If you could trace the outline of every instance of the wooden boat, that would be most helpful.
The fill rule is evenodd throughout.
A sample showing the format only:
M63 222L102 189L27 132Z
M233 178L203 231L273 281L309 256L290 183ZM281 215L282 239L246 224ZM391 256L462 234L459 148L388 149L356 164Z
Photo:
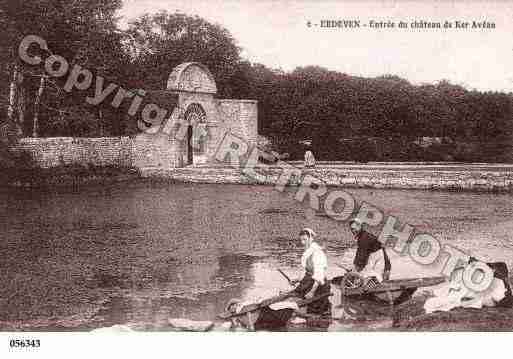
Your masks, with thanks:
M290 291L264 300L258 303L250 304L236 311L228 305L227 310L216 317L225 321L229 320L246 328L254 330L276 330L285 327L295 312L295 309L287 308L276 310L272 310L268 307L273 304L293 298L294 301L300 308L319 300L332 295L332 293L328 293L307 299L300 299L296 297L294 291Z
M446 281L446 277L441 276L435 277L429 277L405 279L400 279L384 281L380 283L372 283L364 285L362 278L358 275L353 273L347 273L346 275L338 277L332 279L332 283L340 288L343 297L354 299L367 299L379 301L391 305L397 305L411 298L411 296L418 288L432 286L442 283Z
M373 306L390 307L402 303L411 298L411 296L418 288L436 285L445 282L446 277L433 277L393 280L387 281L373 285L364 285L362 278L354 273L349 273L345 275L331 279L331 284L339 287L342 293L342 306L353 306L354 310L349 311L353 313L358 312L364 316L373 310L363 310L362 301L371 302ZM332 295L332 293L328 293L308 299L300 299L295 296L295 291L289 291L254 304L250 304L236 310L229 304L225 311L217 316L218 318L252 330L277 330L286 327L291 318L294 314L295 310L288 308L276 310L270 310L269 305L290 299L295 301L299 308Z

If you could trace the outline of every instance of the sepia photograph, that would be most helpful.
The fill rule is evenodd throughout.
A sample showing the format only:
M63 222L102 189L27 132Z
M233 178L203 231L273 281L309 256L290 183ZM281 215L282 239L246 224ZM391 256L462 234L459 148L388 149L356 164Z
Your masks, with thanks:
M0 1L0 253L0 329L7 353L43 350L45 333L86 333L93 338L163 332L178 340L177 333L221 333L227 338L265 331L267 337L300 334L305 341L321 332L336 332L341 342L355 332L399 334L406 332L509 332L513 330L513 72L513 2L486 1L130 0L4 0ZM205 334L189 345L201 346Z

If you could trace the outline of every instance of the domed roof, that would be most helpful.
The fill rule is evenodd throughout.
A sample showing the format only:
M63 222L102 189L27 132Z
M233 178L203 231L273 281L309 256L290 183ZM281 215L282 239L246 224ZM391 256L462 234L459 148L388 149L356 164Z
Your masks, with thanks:
M174 68L168 79L167 86L167 90L182 91L215 94L217 93L217 88L214 77L205 65L195 62L189 62L187 63L183 63Z

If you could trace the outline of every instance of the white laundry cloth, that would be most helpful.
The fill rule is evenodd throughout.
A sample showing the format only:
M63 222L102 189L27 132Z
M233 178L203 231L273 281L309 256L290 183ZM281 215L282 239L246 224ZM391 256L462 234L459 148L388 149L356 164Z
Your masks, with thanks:
M365 278L375 276L379 282L383 282L383 275L385 268L385 260L383 250L379 250L370 254L368 260L367 265L358 273Z
M274 303L270 305L269 304L269 308L273 310L290 309L299 310L299 308L296 302L294 301L282 301L280 302Z
M462 307L465 308L473 308L492 307L505 297L506 288L502 280L494 278L490 286L483 291L479 292L474 291L465 285L463 279L464 268L460 268L455 270L450 281L433 290L434 297L427 299L424 305L425 313L430 313L438 311L448 311L454 308Z

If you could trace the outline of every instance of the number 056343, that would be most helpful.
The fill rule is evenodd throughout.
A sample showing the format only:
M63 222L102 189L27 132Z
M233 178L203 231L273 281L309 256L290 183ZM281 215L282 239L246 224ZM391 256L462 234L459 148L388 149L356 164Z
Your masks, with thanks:
M36 348L40 347L41 344L39 339L11 339L9 342L9 346L12 348Z

